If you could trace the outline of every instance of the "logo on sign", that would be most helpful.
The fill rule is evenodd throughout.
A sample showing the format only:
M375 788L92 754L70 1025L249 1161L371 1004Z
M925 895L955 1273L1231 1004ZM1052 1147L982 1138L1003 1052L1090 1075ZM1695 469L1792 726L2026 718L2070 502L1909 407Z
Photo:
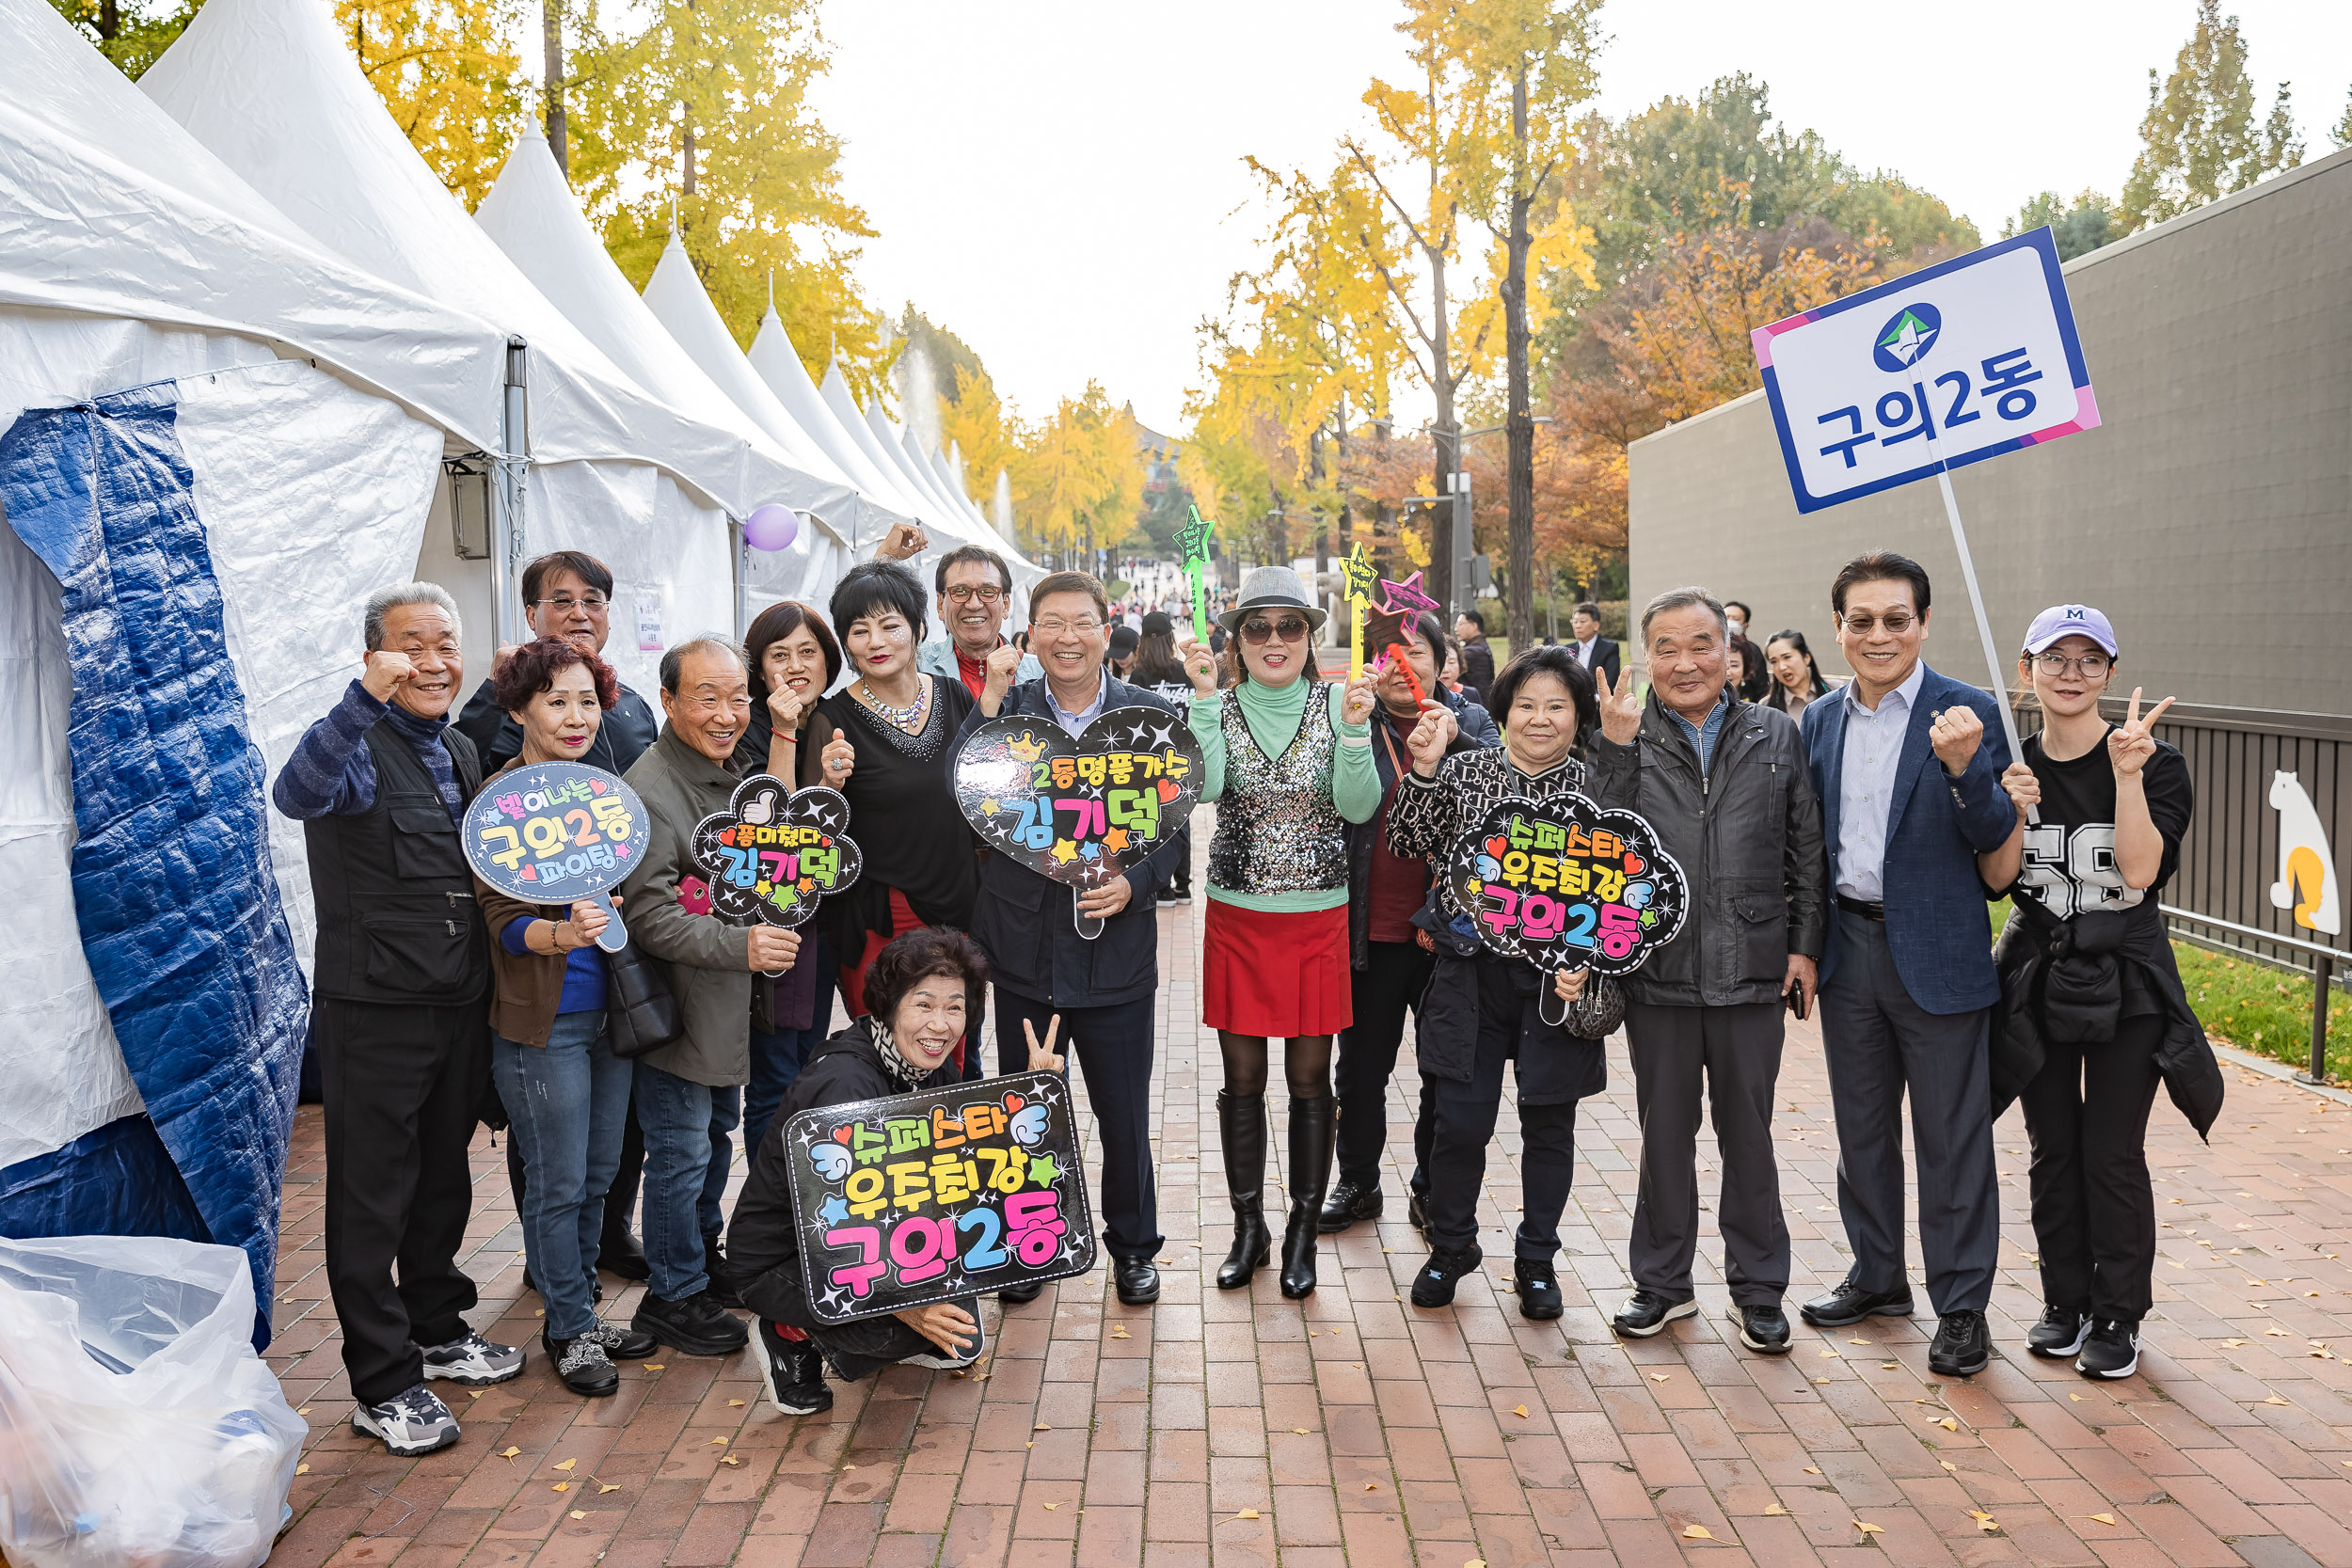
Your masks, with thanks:
M1889 372L1910 369L1926 357L1940 334L1942 325L1940 313L1932 305L1919 303L1907 306L1880 331L1872 357L1879 368Z

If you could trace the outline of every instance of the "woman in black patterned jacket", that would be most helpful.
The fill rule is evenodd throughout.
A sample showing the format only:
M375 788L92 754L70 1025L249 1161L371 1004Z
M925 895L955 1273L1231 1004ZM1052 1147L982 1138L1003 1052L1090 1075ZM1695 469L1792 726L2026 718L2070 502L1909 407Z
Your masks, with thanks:
M1531 963L1486 952L1441 875L1438 878L1438 960L1418 1017L1421 1067L1436 1101L1427 1148L1417 1150L1430 1187L1421 1208L1432 1254L1413 1283L1412 1302L1425 1307L1450 1304L1458 1279L1481 1263L1477 1217L1486 1150L1499 1113L1504 1063L1513 1061L1524 1144L1520 1162L1525 1213L1516 1238L1515 1287L1524 1317L1557 1319L1563 1304L1553 1259L1572 1176L1576 1103L1605 1086L1605 1060L1601 1041L1615 1021L1569 1015L1592 1038L1543 1021L1538 1004L1545 978ZM1565 647L1538 646L1514 657L1496 678L1488 707L1503 727L1503 747L1446 755L1455 724L1451 713L1433 703L1408 741L1414 761L1389 811L1390 843L1400 855L1427 855L1439 866L1462 836L1478 829L1494 803L1512 795L1536 800L1584 790L1585 769L1576 753L1599 721L1592 677ZM1557 994L1572 1003L1581 996L1586 973L1563 970L1550 978Z

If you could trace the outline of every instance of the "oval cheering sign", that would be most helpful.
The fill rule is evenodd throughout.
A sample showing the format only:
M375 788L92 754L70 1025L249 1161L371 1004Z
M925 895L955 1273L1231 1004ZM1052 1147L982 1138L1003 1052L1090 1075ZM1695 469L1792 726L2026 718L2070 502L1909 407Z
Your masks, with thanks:
M580 763L548 762L517 766L490 779L466 812L462 838L469 863L485 883L502 895L536 905L564 905L586 898L603 908L609 922L596 945L618 953L628 942L626 927L607 895L633 868L645 838L647 816L640 798L621 778L601 768Z
M1496 802L1478 830L1457 843L1446 867L1455 906L1470 914L1484 945L1502 956L1528 959L1546 971L1587 967L1598 974L1624 974L1635 970L1680 931L1688 902L1686 878L1646 820L1630 811L1602 808L1572 792L1535 801L1515 797Z

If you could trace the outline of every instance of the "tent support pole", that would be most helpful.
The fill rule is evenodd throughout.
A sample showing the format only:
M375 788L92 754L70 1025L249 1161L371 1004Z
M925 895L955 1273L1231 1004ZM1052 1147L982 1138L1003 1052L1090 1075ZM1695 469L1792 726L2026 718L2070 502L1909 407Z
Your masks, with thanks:
M501 452L496 464L491 546L493 625L497 645L522 641L525 626L519 602L519 572L525 550L525 476L528 465L528 348L522 337L509 338L501 418Z

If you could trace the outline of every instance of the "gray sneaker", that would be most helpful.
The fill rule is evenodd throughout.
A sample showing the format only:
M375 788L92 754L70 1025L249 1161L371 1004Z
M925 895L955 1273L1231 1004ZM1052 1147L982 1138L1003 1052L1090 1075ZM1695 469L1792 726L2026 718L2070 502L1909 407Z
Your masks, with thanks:
M458 1423L444 1403L421 1382L388 1402L356 1406L352 1418L353 1430L382 1440L389 1452L398 1457L418 1457L455 1444L459 1436Z
M421 1351L425 1378L445 1378L468 1386L485 1386L502 1383L520 1374L525 1357L522 1350L491 1342L470 1328L460 1338Z

